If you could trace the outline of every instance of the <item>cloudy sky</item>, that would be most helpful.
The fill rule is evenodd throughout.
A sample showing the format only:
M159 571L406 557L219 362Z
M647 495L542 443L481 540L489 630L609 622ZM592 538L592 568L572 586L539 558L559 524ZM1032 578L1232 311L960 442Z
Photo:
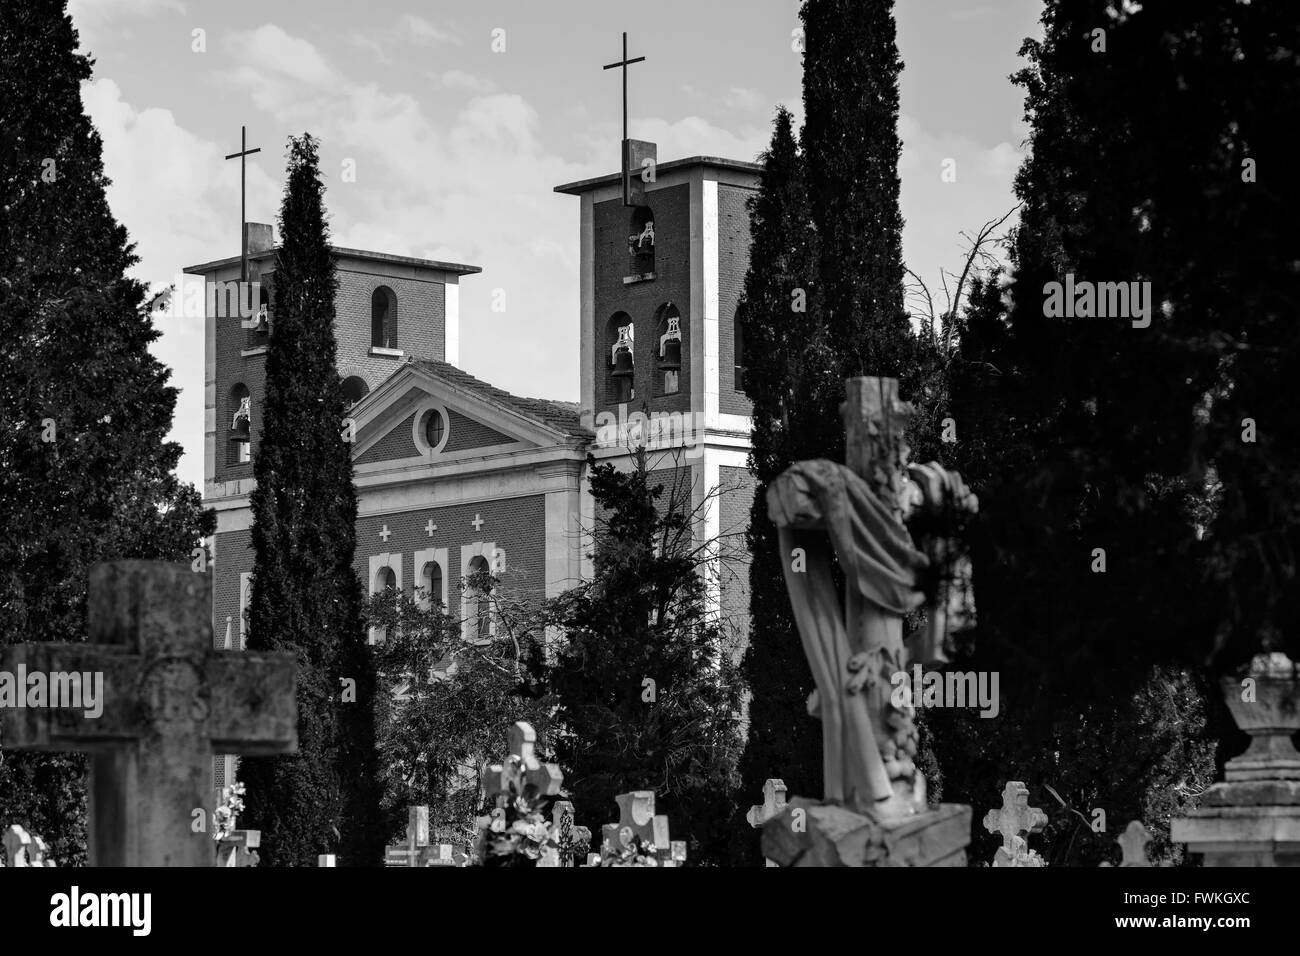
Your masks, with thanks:
M517 393L568 400L578 398L578 203L551 191L555 185L616 170L621 119L619 79L600 65L619 58L622 30L630 32L630 54L649 58L630 70L630 135L657 142L660 161L701 154L752 160L768 141L773 110L782 103L802 118L800 58L790 40L798 24L796 0L660 0L652 5L624 0L367 0L70 0L83 48L96 59L94 78L82 88L86 109L103 137L112 208L138 245L140 279L167 285L183 266L239 253L238 163L222 157L237 148L241 123L263 152L249 160L248 219L273 223L280 201L286 136L306 130L320 137L333 239L339 245L476 264L485 271L463 281L461 365L473 374ZM959 263L960 233L1011 208L1011 181L1023 151L1022 93L1008 82L1022 38L1038 34L1039 0L898 0L897 11L902 58L904 257L929 280ZM181 393L172 436L186 447L179 474L202 487L203 320L165 318L155 353L172 368ZM957 181L945 184L939 176L946 158L956 160ZM346 160L355 161L356 182L340 180ZM490 308L496 289L504 290L505 311Z

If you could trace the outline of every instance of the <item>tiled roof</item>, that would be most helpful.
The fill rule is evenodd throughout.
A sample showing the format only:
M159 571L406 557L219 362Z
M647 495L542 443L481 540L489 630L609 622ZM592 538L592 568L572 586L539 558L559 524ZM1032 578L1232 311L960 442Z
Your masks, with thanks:
M574 438L587 439L594 437L590 430L582 426L580 419L580 406L576 403L565 402L517 396L491 385L448 363L436 360L425 359L412 362L452 385L478 395L489 401L511 409L524 416L533 419Z

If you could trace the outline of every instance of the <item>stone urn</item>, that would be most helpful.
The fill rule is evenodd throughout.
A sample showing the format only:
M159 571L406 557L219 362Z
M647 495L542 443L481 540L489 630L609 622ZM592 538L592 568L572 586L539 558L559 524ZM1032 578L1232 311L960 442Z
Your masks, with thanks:
M1225 780L1230 781L1281 779L1300 779L1300 755L1291 739L1300 729L1300 675L1295 664L1284 653L1258 654L1241 678L1223 677L1221 683L1225 700L1237 726L1252 737L1248 750L1225 764ZM1246 680L1254 681L1252 694Z
M1291 740L1300 729L1300 676L1294 663L1283 653L1258 654L1240 677L1225 677L1221 682L1227 704L1237 725L1252 737L1248 750L1225 764L1225 779L1206 790L1199 807L1183 818L1172 820L1171 839L1186 844L1190 852L1201 854L1206 867L1251 866L1300 866L1300 756Z

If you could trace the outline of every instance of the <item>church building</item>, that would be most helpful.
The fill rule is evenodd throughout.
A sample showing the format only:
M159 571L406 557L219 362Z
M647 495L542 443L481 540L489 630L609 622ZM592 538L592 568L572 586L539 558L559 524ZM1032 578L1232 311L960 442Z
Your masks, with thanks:
M338 282L335 328L339 373L349 400L358 509L355 569L369 595L394 587L422 600L437 600L462 619L465 639L485 639L496 632L488 604L464 579L487 569L514 595L555 597L590 574L591 529L598 518L586 484L587 454L630 468L630 446L646 445L655 477L695 511L696 538L717 548L709 576L710 598L726 624L731 651L739 654L747 632L748 574L744 535L754 492L747 466L751 409L743 390L743 341L734 317L748 264L749 230L746 200L757 187L760 166L741 161L698 157L659 164L654 179L625 204L625 172L556 187L579 200L580 310L577 323L581 404L514 395L461 370L459 290L482 270L478 266L336 247ZM213 623L218 647L243 648L253 580L250 493L262 421L268 329L273 322L276 250L270 225L249 223L247 228L249 281L261 283L261 305L255 322L208 314L205 320L205 506L215 510ZM240 280L240 255L185 268L211 285ZM233 758L220 759L214 784L230 779Z

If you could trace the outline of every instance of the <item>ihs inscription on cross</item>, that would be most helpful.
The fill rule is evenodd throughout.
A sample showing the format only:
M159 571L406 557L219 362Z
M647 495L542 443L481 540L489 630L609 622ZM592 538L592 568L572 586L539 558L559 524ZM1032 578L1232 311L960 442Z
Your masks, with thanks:
M645 182L640 175L646 161L653 168L657 155L656 144L647 142L629 140L628 135L628 66L645 61L646 57L627 58L627 33L623 31L622 38L623 55L621 60L604 66L603 70L622 69L622 159L623 201L625 206L645 205Z
M89 861L91 866L212 866L213 850L211 835L192 830L193 812L207 806L213 753L259 755L290 753L297 750L296 662L292 654L214 651L211 621L211 577L193 572L188 564L129 561L94 565L90 570L88 593L89 643L21 643L0 651L0 670L49 673L103 673L102 714L90 719L83 709L7 708L0 710L0 738L8 750L89 751L88 802Z

